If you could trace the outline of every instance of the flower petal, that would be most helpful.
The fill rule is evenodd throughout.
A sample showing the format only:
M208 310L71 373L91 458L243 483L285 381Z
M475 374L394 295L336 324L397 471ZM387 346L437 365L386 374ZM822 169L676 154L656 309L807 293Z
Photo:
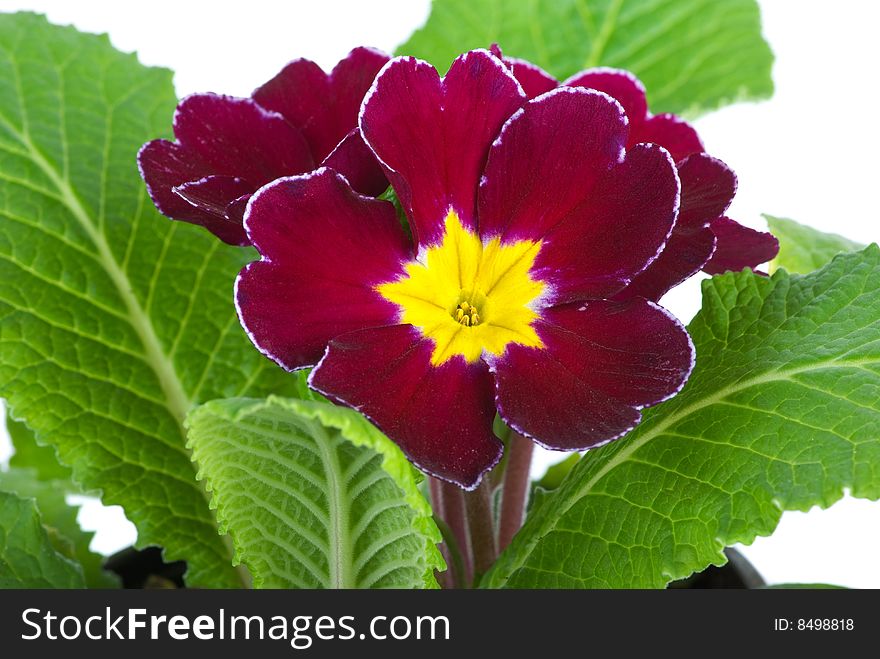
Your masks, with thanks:
M243 195L248 195L253 192L253 186L239 178L231 176L218 176L214 175L185 183L174 188L174 192L182 197L191 204L204 211L218 216L225 217L227 207Z
M252 341L265 354L288 370L316 364L331 338L353 330L397 322L400 308L381 297L374 289L377 284L401 277L404 262L413 256L391 203L358 196L336 172L323 168L311 174L279 180L261 189L250 201L245 221L249 237L263 258L245 267L236 283L236 303L241 321Z
M648 115L648 108L645 88L641 81L629 71L603 67L581 71L562 83L565 86L592 89L603 92L615 99L621 104L630 122L630 134L634 133L644 122ZM633 144L644 140L630 141Z
M737 188L737 180L735 174L725 163L704 153L691 155L679 162L677 167L681 184L681 206L676 231L696 231L707 226L712 221L721 216L727 209L735 196Z
M180 143L195 153L212 168L211 174L239 177L247 181L255 189L279 177L305 172L313 169L314 163L307 144L301 133L279 114L265 110L252 100L212 94L195 94L184 98L178 106L174 120L174 132Z
M388 54L372 48L358 46L336 65L329 76L339 128L344 128L343 136L352 129L357 127L360 109L365 96L372 86L377 75L391 58Z
M672 114L661 114L649 118L637 128L632 131L631 138L633 142L652 142L660 145L669 150L676 162L690 155L705 151L704 147L695 129L687 122Z
M352 187L357 191L370 196L377 196L386 190L388 186L388 181L375 156L363 140L359 130L355 127L323 161L322 166L333 169L346 177Z
M647 301L637 299L624 302L590 301L545 310L536 328L544 343L545 349L527 348L514 344L493 364L499 413L512 428L551 449L576 450L592 448L622 436L640 421L640 409L668 399L681 389L693 368L693 346L685 329L665 310Z
M364 138L388 170L388 176L408 216L418 245L435 244L442 235L444 222L450 207L455 209L464 226L473 228L477 187L489 148L505 121L521 106L525 99L522 89L505 66L487 51L475 50L458 57L443 80L431 65L413 58L397 58L391 61L378 76L362 107L360 125Z
M409 324L354 331L331 341L326 354L309 379L311 387L329 398L358 410L368 417L400 447L409 459L426 472L471 490L477 485L482 475L497 463L502 453L502 444L494 435L492 429L495 413L491 376L485 364L480 361L469 364L460 356L437 367L431 365L432 342Z
M247 205L252 195L250 194L245 194L232 201L225 209L225 214L228 219L240 227L243 234L245 242L241 244L251 244L244 229L244 216Z
M626 119L619 104L609 97L591 90L559 88L530 101L507 122L491 149L480 189L479 206L479 230L484 239L499 236L504 240L539 239L568 216L575 208L591 195L594 187L622 157L626 136Z
M559 82L551 75L536 65L526 60L515 58L504 58L504 62L509 68L522 87L529 100L547 92L551 91L559 86Z
M693 232L682 232L674 231L667 244L656 260L651 263L647 269L637 275L614 299L622 300L640 297L657 302L668 291L700 271L711 258L716 248L715 234L708 227Z
M669 290L701 270L713 255L716 247L715 235L708 227L709 223L719 217L728 207L736 191L736 176L723 162L703 153L690 155L680 162L677 167L681 185L681 204L678 219L671 237L661 254L618 295L615 299L629 299L633 297L642 297L657 301Z
M650 115L648 108L645 87L630 71L601 67L584 71L573 76L561 84L568 86L594 89L608 94L620 102L624 109L630 122L629 146L642 142L658 144L668 150L676 162L691 154L704 151L702 143L694 128L685 121L672 114Z
M536 259L533 273L551 288L550 304L559 304L583 299L612 297L659 256L673 229L679 204L679 183L675 168L667 152L654 144L639 144L628 151L624 161L607 172L584 201L570 213L567 219L545 236L541 251Z
M357 124L359 108L376 75L389 60L389 56L371 48L360 47L353 50L327 75L316 63L303 59L298 59L288 64L274 78L255 90L253 97L261 106L279 113L304 133L317 162L325 159Z
M196 154L177 143L162 139L157 139L143 145L137 155L138 166L152 200L160 212L175 219L189 221L189 216L194 214L195 209L192 205L173 191L174 187L190 181L197 180L211 174L211 167L202 161Z
M137 155L138 165L150 196L159 211L170 218L203 226L227 243L235 245L247 245L248 241L244 230L240 223L231 222L223 215L197 207L173 190L177 187L191 181L197 181L210 174L212 170L198 155L180 144L164 140L153 140L142 147Z
M717 244L716 250L712 258L702 270L710 274L721 274L727 271L739 271L747 267L754 269L758 266L775 258L779 250L779 243L775 236L766 232L760 232L744 226L727 217L720 217L711 223L710 228L716 236Z

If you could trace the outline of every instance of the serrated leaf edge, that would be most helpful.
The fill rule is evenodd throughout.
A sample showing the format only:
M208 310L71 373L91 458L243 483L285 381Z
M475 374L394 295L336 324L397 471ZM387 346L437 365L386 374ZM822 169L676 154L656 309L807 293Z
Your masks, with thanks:
M418 490L418 473L411 466L398 448L366 419L349 415L340 416L336 411L337 407L327 402L292 399L271 395L264 399L240 399L241 404L233 411L221 404L223 400L211 401L193 409L183 423L188 430L192 429L201 415L210 415L227 419L232 423L236 423L265 409L280 407L307 419L317 420L322 426L337 429L346 440L355 445L372 449L382 456L382 467L403 492L405 501L416 513L413 519L413 530L425 540L426 570L424 576L424 586L433 590L439 587L433 572L446 570L446 565L438 546L443 537L433 520L431 506ZM210 477L199 467L195 477L204 483L205 491L210 494L209 507L216 512L220 533L231 537L234 550L233 565L243 565L243 550L235 539L235 533L219 509L219 501ZM188 432L187 449L193 454L195 440ZM353 432L356 425L363 432ZM255 579L254 584L258 588L261 584ZM193 461L198 468L198 462L193 455Z

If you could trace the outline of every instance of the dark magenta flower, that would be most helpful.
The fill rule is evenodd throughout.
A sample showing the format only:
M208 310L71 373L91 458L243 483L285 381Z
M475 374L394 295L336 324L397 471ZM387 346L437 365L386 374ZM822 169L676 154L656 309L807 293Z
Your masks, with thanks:
M442 80L429 64L410 58L393 59L380 73L363 103L359 122L366 141L379 158L407 214L413 236L405 234L390 203L356 194L338 174L328 169L276 181L257 192L250 204L244 226L262 258L244 269L236 282L236 301L242 323L258 349L289 370L315 366L309 381L313 389L368 416L423 470L470 489L500 458L503 446L491 431L496 410L512 428L545 446L562 450L590 449L619 437L640 422L640 411L679 392L693 367L693 348L685 329L668 312L644 298L610 301L658 256L674 225L679 201L678 177L669 154L659 146L640 144L626 150L627 120L620 105L606 94L584 89L559 89L529 101L514 77L495 56L479 49L459 57Z
M676 161L681 179L681 210L673 235L660 257L617 297L638 295L657 301L667 291L702 270L710 274L753 268L775 257L779 247L775 236L745 227L724 215L736 192L736 176L724 163L707 155L696 131L689 123L671 114L654 115L649 112L644 85L629 71L606 68L596 68L582 71L561 83L531 62L514 58L503 59L530 98L562 86L593 89L607 93L621 103L630 121L627 147L644 142L655 143L667 149ZM492 51L500 57L500 48L493 46Z
M652 264L636 277L617 297L622 298L639 296L657 301L669 290L693 276L701 270L708 271L720 242L714 230L715 222L724 218L723 214L735 195L737 182L734 173L722 162L704 153L693 153L678 162L677 167L681 188L681 203L676 225L664 250ZM750 233L769 236L746 228L734 222L737 226ZM739 254L739 243L735 240L727 243L736 245L735 250ZM750 264L746 263L730 269L740 270ZM761 263L769 259L761 259L754 264Z
M210 94L192 94L181 101L173 118L176 141L154 140L144 145L138 155L139 166L151 198L159 210L170 218L204 226L226 243L241 245L249 244L242 223L247 201L258 188L278 178L312 171L318 164L332 168L344 175L354 188L366 194L377 195L387 188L387 181L357 129L357 116L364 95L389 57L369 48L356 48L328 74L311 61L302 59L291 62L278 75L255 91L250 99Z

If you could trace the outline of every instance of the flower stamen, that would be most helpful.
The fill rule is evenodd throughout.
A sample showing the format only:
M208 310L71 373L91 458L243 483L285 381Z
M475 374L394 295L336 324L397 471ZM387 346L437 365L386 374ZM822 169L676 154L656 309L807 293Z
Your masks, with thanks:
M456 308L454 312L453 317L458 323L466 327L476 326L481 321L476 307L470 304L466 301L462 301Z
M379 285L375 288L383 298L399 306L401 322L416 327L435 343L430 364L440 366L456 355L462 355L468 363L475 363L485 354L501 356L511 342L541 349L543 345L532 324L538 315L530 305L537 304L545 290L545 282L532 278L531 271L541 247L542 242L524 240L504 243L497 237L486 242L462 224L456 212L450 209L445 220L445 231L441 242L426 249L418 259L405 264L405 276Z

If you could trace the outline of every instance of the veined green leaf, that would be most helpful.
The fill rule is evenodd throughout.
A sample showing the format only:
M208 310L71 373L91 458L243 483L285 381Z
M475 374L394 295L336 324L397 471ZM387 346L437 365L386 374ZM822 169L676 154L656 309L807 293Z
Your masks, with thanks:
M418 56L444 71L459 53L499 42L506 55L528 59L562 80L585 68L608 66L631 70L646 84L651 111L694 115L738 100L768 98L774 89L770 73L773 56L762 36L759 9L756 0L531 0L527 2L507 2L503 0L434 0L428 22L397 49L398 54Z
M44 526L48 529L50 538L58 551L79 563L82 568L87 588L109 588L118 586L117 580L103 568L104 557L91 551L89 547L95 533L82 531L77 520L79 507L68 505L66 495L73 493L82 494L81 490L72 481L72 474L69 468L58 463L53 446L38 446L33 433L26 425L7 416L6 426L14 448L8 471L0 471L0 491L11 492L21 497L35 499Z
M215 398L283 391L297 382L253 350L238 324L231 299L234 274L254 255L222 244L198 227L168 221L154 210L136 169L135 156L143 141L168 133L175 103L170 71L141 66L135 56L114 51L106 36L85 35L69 27L55 27L33 14L0 15L0 394L8 400L11 415L26 422L41 443L50 443L84 489L102 491L105 504L121 504L139 532L139 545L163 545L168 560L187 559L191 586L234 586L242 581L231 565L231 550L219 533L185 445L184 416L195 403Z
M535 485L549 491L558 488L562 483L565 478L579 461L581 457L580 453L572 453L562 460L550 466L540 480L535 481Z
M21 498L14 494L0 491L0 589L17 588L85 588L85 583L81 567L74 561L64 556L55 549L43 525L34 500Z
M188 418L189 444L212 497L219 521L234 540L237 559L248 565L256 587L339 588L411 588L437 585L432 572L445 566L436 546L442 539L431 518L431 508L417 489L416 473L397 447L358 413L323 402L270 397L266 400L238 399L212 401L193 411Z
M72 475L69 468L60 464L56 456L54 448L50 446L41 446L37 444L33 432L23 423L6 416L6 426L15 452L10 459L9 466L13 468L32 469L37 479L45 481L59 480L70 483L71 488L75 487L71 481Z
M828 263L839 253L863 250L865 246L835 234L822 232L789 219L780 218L764 214L771 231L779 240L780 248L778 255L770 264L770 270L774 271L779 268L784 268L790 272L805 274L819 269Z
M625 438L586 454L557 490L547 495L483 583L499 587L662 587L669 582L723 561L723 547L773 533L783 510L808 510L814 506L830 507L848 489L856 498L880 499L880 250L875 244L862 252L839 256L822 270L802 277L779 270L771 279L746 272L724 275L705 282L703 308L689 328L697 349L697 366L684 391L672 400L646 412L643 423Z
M78 508L67 504L65 493L71 490L70 482L60 480L43 480L38 472L33 469L12 468L7 471L0 471L0 491L35 500L42 521L56 550L66 557L75 561L81 566L87 588L110 588L119 585L109 572L103 571L103 557L88 548L95 533L82 531L77 521Z

